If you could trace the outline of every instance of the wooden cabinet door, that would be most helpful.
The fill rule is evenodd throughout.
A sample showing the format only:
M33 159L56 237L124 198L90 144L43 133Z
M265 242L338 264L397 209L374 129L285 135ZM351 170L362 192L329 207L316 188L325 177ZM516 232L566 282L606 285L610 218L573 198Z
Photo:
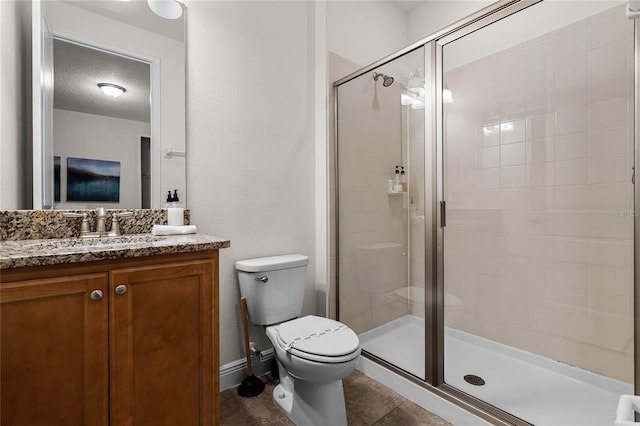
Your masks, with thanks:
M117 270L111 273L109 286L110 308L110 398L111 426L158 426L163 425L200 426L217 424L214 405L218 392L219 363L214 354L214 331L218 335L213 326L218 314L214 308L217 286L213 286L214 272L217 276L217 251L212 260L185 262Z
M5 283L0 284L0 422L2 426L47 425L108 425L108 328L107 273L93 274ZM104 295L98 300L92 300L91 292L98 289Z

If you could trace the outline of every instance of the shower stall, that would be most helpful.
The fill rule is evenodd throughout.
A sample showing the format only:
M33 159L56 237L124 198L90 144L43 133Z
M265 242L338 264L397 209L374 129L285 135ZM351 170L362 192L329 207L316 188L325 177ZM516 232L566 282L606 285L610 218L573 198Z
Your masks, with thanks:
M634 338L639 315L635 279L635 176L637 36L621 2L580 2L514 1L499 3L334 83L335 104L336 258L336 317L358 333L366 357L415 383L479 414L491 422L545 425L613 425L619 395L638 393L637 342Z

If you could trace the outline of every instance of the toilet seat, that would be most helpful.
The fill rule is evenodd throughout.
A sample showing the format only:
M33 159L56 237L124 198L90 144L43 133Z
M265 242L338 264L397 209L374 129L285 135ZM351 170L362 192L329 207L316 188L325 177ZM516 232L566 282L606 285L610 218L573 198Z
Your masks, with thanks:
M341 363L350 361L360 354L360 346L358 336L348 326L331 319L310 315L280 324L277 331L277 342L285 351L294 356L308 360L323 363Z

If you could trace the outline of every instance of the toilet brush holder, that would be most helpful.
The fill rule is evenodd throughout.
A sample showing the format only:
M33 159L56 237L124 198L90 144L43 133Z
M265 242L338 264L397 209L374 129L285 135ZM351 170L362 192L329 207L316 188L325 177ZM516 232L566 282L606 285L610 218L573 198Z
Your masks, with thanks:
M258 377L254 376L253 372L251 354L249 340L248 325L247 306L245 297L241 297L240 301L241 303L244 337L247 366L247 376L240 385L237 390L238 395L245 397L253 397L262 393L265 387L264 382Z

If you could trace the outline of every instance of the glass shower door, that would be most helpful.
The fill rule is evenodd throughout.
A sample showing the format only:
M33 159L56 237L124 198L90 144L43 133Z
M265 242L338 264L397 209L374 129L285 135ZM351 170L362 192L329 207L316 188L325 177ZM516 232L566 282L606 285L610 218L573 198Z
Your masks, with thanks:
M337 177L338 213L337 236L338 318L358 333L364 351L413 375L425 379L425 277L431 256L425 252L425 222L430 216L425 207L425 145L424 141L425 99L424 49L420 48L342 84L337 89Z
M619 395L633 392L633 229L634 203L632 178L634 159L633 117L634 23L625 18L623 5L614 2L540 2L473 32L466 30L440 41L442 84L452 97L443 96L441 119L446 226L444 230L444 382L449 386L533 424L592 425L612 424Z

